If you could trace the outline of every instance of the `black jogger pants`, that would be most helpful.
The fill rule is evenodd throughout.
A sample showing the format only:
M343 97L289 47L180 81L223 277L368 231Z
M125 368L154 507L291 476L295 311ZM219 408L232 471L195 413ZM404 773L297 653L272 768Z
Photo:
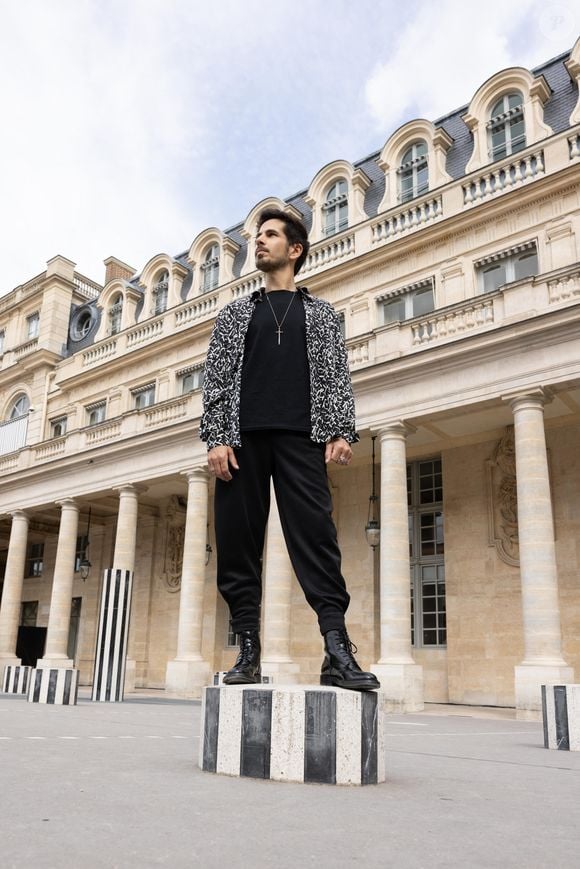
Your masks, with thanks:
M228 482L217 479L215 493L215 525L217 549L217 586L229 607L234 633L258 627L262 593L261 562L270 504L270 481L272 477L283 531L292 565L308 602L317 614L321 633L344 627L344 616L350 599L341 570L341 559L334 523L331 516L332 506L324 461L325 445L313 442L308 434L283 430L242 432L242 447L234 449L240 470L231 469L234 478Z

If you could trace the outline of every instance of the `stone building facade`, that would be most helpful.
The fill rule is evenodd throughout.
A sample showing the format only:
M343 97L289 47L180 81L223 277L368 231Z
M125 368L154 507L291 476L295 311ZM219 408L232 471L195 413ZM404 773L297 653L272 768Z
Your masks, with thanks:
M110 256L103 287L77 273L73 262L56 255L41 274L0 299L0 666L21 661L80 668L81 683L91 683L99 597L104 569L112 567L134 571L127 685L157 688L195 697L213 670L226 668L234 655L225 606L217 594L211 518L213 484L206 472L206 448L198 439L204 357L216 313L228 302L260 287L251 241L260 208L274 204L305 218L313 245L300 279L341 313L351 363L360 438L351 467L329 469L345 575L352 598L347 621L363 666L378 672L392 706L415 710L428 701L516 706L521 716L537 714L541 682L573 680L580 663L580 40L572 50L534 70L504 69L482 84L467 106L435 122L414 119L390 135L381 151L355 164L339 159L320 170L307 189L286 201L271 197L253 206L244 222L224 231L213 227L198 234L187 252L155 255L140 272ZM264 554L263 627L265 670L281 680L315 681L323 652L315 621L293 577L274 504ZM380 544L371 549L364 528L374 503L379 503ZM371 444L376 446L377 501L371 504Z

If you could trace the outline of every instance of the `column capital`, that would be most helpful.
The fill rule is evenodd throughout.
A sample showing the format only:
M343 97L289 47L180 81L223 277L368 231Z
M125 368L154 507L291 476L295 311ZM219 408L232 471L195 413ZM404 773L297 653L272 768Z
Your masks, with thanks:
M148 487L146 485L138 483L124 483L120 485L112 487L114 491L118 493L120 497L125 494L133 494L137 497L147 491Z
M194 481L199 482L208 482L210 478L209 472L206 467L196 467L182 471L180 475L186 477L189 483Z
M14 519L30 521L30 514L26 510L22 509L17 509L5 514Z
M396 420L380 426L376 431L376 433L381 441L387 439L406 439L407 436L416 432L417 428L410 423L403 420ZM371 431L371 435L375 433L375 430Z
M502 401L509 403L513 411L521 409L525 407L534 408L542 408L553 400L553 391L547 387L538 387L526 390L522 389L507 393L502 396Z
M66 497L54 502L57 506L61 507L61 510L74 510L78 513L80 508L75 498L71 497Z

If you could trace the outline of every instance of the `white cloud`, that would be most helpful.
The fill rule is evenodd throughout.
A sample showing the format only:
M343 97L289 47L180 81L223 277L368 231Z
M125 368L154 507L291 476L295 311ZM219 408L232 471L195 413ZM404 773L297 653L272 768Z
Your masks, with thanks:
M391 132L402 123L415 117L424 117L433 120L469 102L477 88L490 76L499 70L512 65L534 66L572 45L576 37L574 30L576 16L571 5L542 3L535 0L487 0L483 6L452 0L445 0L437 4L425 4L392 45L388 60L378 65L366 83L365 95L369 109L379 128Z

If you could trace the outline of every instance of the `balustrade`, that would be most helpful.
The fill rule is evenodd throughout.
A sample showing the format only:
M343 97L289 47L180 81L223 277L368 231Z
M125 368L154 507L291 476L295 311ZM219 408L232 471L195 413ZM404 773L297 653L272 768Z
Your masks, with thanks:
M112 339L98 345L82 353L82 362L83 366L98 362L115 354L117 345L117 339Z
M373 244L383 242L430 223L443 216L442 197L438 196L424 200L384 217L371 226Z
M302 268L302 273L306 273L314 270L319 269L355 254L355 237L353 233L349 235L337 238L315 245L310 251Z
M152 322L146 322L138 327L127 332L127 348L158 338L163 333L163 320L156 320Z
M435 312L412 323L412 346L429 343L442 339L449 338L461 333L489 325L494 323L494 313L493 300L489 299L484 301L472 303L453 310L439 313Z
M462 185L464 205L466 206L475 204L513 189L544 175L545 171L543 150L540 150L522 157L518 156L510 161L499 166L490 167L489 171Z
M550 304L575 298L580 297L580 269L564 275L562 275L555 279L548 281L548 286L549 300Z

